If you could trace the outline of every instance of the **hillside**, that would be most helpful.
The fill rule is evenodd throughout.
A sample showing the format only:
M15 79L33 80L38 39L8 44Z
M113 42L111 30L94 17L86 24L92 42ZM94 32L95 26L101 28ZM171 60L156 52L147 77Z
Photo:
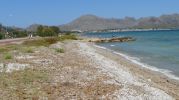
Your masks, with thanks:
M85 31L89 30L87 31L98 30L109 29L114 28L112 29L118 28L122 28L134 26L135 22L136 21L131 18L127 18L123 20L119 19L110 18L112 19L110 19L99 17L92 15L85 15L83 16L82 16L71 22L65 25L60 26L61 29L64 30L80 30Z
M163 15L159 17L145 17L137 19L136 19L132 17L125 17L124 19L108 18L104 18L93 15L86 15L82 16L67 24L59 26L61 30L66 31L76 30L87 31L105 30L106 29L115 29L132 28L140 28L144 29L151 28L179 28L179 14L172 14L170 15Z

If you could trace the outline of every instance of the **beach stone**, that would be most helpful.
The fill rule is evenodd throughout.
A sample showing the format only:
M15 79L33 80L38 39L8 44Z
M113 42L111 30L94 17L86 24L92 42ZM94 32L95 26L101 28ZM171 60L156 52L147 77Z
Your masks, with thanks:
M21 70L26 68L29 67L29 64L25 64L15 63L10 63L5 66L6 68L6 72L11 72L15 70Z

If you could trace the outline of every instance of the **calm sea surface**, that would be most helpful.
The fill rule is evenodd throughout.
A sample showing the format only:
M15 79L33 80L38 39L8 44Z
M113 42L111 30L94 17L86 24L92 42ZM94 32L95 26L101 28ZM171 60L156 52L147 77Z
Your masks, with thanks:
M148 67L152 67L153 66L155 68L160 69L161 72L166 72L174 75L178 77L179 77L179 31L146 31L144 32L128 32L102 33L85 33L85 36L92 37L102 37L100 38L108 37L117 36L115 37L124 36L130 36L136 38L137 40L132 42L120 43L100 43L96 45L98 45L121 53L127 55L134 58L132 59L135 60L136 60L146 65L148 65Z

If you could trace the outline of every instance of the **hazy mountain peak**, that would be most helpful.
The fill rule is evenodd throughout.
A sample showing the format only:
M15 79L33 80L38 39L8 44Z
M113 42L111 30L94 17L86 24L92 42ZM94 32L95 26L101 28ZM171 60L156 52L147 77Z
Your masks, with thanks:
M83 15L80 17L78 18L97 18L98 16L90 14L85 14L87 15Z
M125 22L122 26L120 23L121 23L121 19L109 18L104 18L93 15L87 14L89 15L84 15L67 24L63 26L61 26L61 29L64 30L71 31L69 30L74 30L89 31L101 30L108 29L113 29L121 27L126 27L126 26Z
M93 15L87 14L89 15L84 15L65 25L61 26L60 25L61 30L69 31L73 30L90 31L114 29L129 28L145 28L143 29L152 28L179 28L179 14L161 15L163 16L157 17L144 17L137 19L136 19L132 17L125 17L124 19L110 18L104 18Z
M92 20L90 21L100 18L98 17L97 16L88 14L89 15L83 15L71 22L72 23L80 22L81 21L82 22Z

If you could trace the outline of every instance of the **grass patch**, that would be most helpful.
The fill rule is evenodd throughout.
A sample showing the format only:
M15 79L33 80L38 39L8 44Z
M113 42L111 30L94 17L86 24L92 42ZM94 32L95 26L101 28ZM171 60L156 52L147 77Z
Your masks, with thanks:
M60 48L55 49L55 51L59 53L64 53L65 52L64 49Z
M46 72L38 70L28 69L24 69L26 70L19 71L15 71L11 73L2 73L0 77L1 84L0 85L2 87L8 87L13 85L14 87L14 85L23 84L23 85L32 84L32 82L37 81L45 81L49 78L47 78L48 74L47 76Z
M28 47L27 48L26 47L24 51L26 52L24 53L34 53L33 49L29 47Z
M25 41L21 44L19 45L15 45L13 44L0 47L0 54L3 53L8 52L13 50L17 50L24 51L23 49L26 48L28 49L25 49L25 51L27 53L33 53L33 51L31 47L45 46L47 47L52 44L57 43L58 41L73 40L78 40L77 36L74 34L64 34L66 35L62 35L58 37L49 37L41 38L33 40L29 40ZM58 50L55 51L62 53L65 51L62 49ZM11 58L10 56L8 57L9 56L5 57L5 58L9 59Z
M0 53L2 53L14 50L18 50L19 45L6 45L8 46L4 46L0 47Z
M7 60L12 59L12 55L8 53L4 54L4 59L5 59Z
M33 40L29 40L24 42L23 45L28 46L48 46L55 43L59 41L70 40L77 40L79 39L75 36L77 35L71 34L67 34L69 35L64 35L57 37L49 37Z
M53 44L57 42L58 41L57 38L53 37L49 38L44 38L33 40L29 40L24 42L23 45L28 46L50 46L48 45Z
M0 47L0 53L8 51L7 50L7 49L3 47Z
M65 34L67 35L63 35L58 38L59 41L70 40L78 40L77 36L73 34Z
M38 96L39 89L38 89L41 84L42 86L42 83L47 83L49 79L49 76L47 71L45 70L35 69L31 69L29 68L24 70L18 71L14 71L11 73L0 73L0 90L3 90L4 95L8 100L11 96L13 98L17 98L21 100L31 97ZM0 98L2 98L1 96Z

